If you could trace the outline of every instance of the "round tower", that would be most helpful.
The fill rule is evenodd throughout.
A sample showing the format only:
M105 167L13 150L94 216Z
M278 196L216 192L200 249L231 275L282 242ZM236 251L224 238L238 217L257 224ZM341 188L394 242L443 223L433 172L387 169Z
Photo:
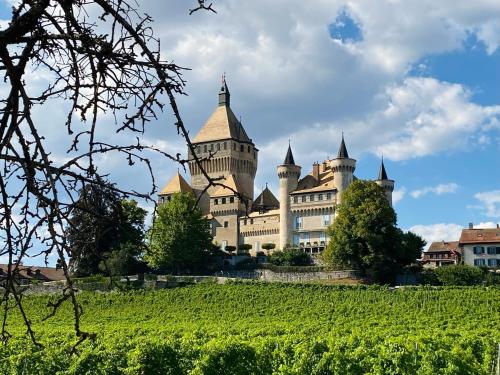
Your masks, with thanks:
M387 175L384 163L383 158L382 159L379 171L378 178L375 182L384 189L386 197L391 207L392 207L392 194L394 190L394 180L390 180Z
M349 158L343 135L342 136L342 140L339 149L338 153L337 158L330 161L330 165L332 170L334 174L334 183L337 190L337 203L338 205L341 201L342 194L353 181L353 174L355 170L356 166L356 160Z
M277 167L277 171L280 185L279 199L280 205L280 249L284 249L288 245L292 245L292 232L293 234L290 194L293 191L297 189L298 182L300 175L301 167L295 164L290 144L283 164Z

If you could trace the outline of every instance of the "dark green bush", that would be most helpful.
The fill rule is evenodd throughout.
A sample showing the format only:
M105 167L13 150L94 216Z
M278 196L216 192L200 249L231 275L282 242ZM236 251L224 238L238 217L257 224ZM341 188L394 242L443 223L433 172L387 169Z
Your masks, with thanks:
M485 282L486 276L487 271L477 267L465 265L452 265L436 268L434 271L439 282L442 285L449 286L447 285L462 286L480 285Z
M274 265L279 266L305 266L311 264L311 259L309 255L303 251L297 248L287 248L286 250L280 251L275 252L268 257L268 262Z

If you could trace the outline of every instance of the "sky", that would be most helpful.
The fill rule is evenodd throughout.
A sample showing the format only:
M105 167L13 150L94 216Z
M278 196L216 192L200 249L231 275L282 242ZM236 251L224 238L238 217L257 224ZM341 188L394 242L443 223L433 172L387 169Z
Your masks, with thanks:
M496 0L349 0L279 0L267 1L213 0L217 13L197 12L190 16L187 11L196 2L176 0L139 0L141 10L153 16L153 29L160 40L163 57L191 70L184 72L187 95L178 97L179 109L193 137L216 107L221 75L224 71L231 94L231 107L260 151L255 187L256 194L267 184L278 197L276 166L281 163L290 139L296 162L302 166L303 176L310 171L312 163L336 155L343 131L350 156L357 160L356 177L364 179L376 178L382 155L390 178L395 180L394 205L400 227L420 234L428 241L457 240L461 229L471 222L478 226L495 226L500 217L500 3ZM144 138L172 153L185 152L185 147L175 133L172 117L167 113L148 125ZM147 190L149 181L139 173L130 173L125 164L111 158L103 161L103 170L109 170L111 179L126 187ZM64 115L59 108L49 103L37 112L40 122L51 138L57 156L57 126L63 126ZM158 185L166 184L179 166L153 155L153 164ZM0 28L9 17L9 0L0 0ZM47 78L42 72L32 72L32 85L44 83ZM108 130L104 137L124 137ZM103 124L111 121L103 116Z

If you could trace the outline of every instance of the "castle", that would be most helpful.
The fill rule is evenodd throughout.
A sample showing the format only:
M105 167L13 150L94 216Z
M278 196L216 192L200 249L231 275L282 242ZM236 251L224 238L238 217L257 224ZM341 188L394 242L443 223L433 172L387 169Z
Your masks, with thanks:
M254 200L254 183L258 162L258 150L252 140L234 114L230 106L230 93L224 78L219 94L218 106L192 141L196 154L200 159L204 170L210 178L225 177L221 182L226 186L212 186L207 189L207 179L194 160L189 165L191 180L190 185L178 172L159 194L159 203L167 202L175 192L190 192L199 198L199 204L202 211L211 222L214 239L224 249L227 245L238 247L243 244L251 244L253 254L261 250L262 243L274 243L277 249L282 249L288 246L296 246L311 254L320 253L329 242L325 231L334 219L336 205L340 203L342 194L355 178L356 160L349 157L343 135L336 158L313 164L311 172L300 179L302 169L295 162L290 144L282 165L277 166L277 175L279 179L279 201L267 186ZM382 159L376 183L383 188L391 205L395 181L388 179L384 164ZM189 160L194 158L189 150ZM235 191L244 198L240 200Z

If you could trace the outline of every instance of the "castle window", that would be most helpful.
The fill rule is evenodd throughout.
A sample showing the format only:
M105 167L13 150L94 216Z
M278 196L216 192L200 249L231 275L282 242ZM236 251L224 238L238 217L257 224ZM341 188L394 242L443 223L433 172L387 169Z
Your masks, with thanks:
M298 197L296 196L293 197L293 202L296 203L298 203Z
M247 219L244 219L244 225L247 225Z
M230 197L230 203L234 203L234 197Z
M226 198L222 198L222 204L226 204Z
M302 203L306 202L306 196L304 195L305 196L301 196L301 201Z
M214 145L212 144L210 144L210 151L213 151L214 149Z
M218 199L215 199L214 202L215 205L218 205Z
M236 150L236 143L233 143L233 150Z
M253 224L253 219L250 219L250 224Z
M223 228L228 228L229 226L229 222L228 221L224 221L223 226L225 227Z
M251 152L251 148L249 145L247 149L248 151L249 154Z
M321 201L323 200L323 194L318 194L318 200Z
M256 153L255 149L253 153L254 159L256 159Z
M326 196L326 198L327 200L331 200L331 193L327 193Z
M323 217L323 225L325 226L329 226L330 224L330 215L328 214L324 214Z
M217 143L217 151L220 151L220 143Z
M208 152L207 145L204 145L204 151L206 154L207 150Z
M243 152L244 150L244 145L241 144L240 147L240 152Z
M227 150L227 142L224 142L223 145L224 150Z
M160 200L161 203L164 203L165 200L164 197L161 197Z
M299 216L295 216L295 229L301 229L302 227L302 218Z
M310 195L310 199L309 199L312 203L314 200L314 195Z

